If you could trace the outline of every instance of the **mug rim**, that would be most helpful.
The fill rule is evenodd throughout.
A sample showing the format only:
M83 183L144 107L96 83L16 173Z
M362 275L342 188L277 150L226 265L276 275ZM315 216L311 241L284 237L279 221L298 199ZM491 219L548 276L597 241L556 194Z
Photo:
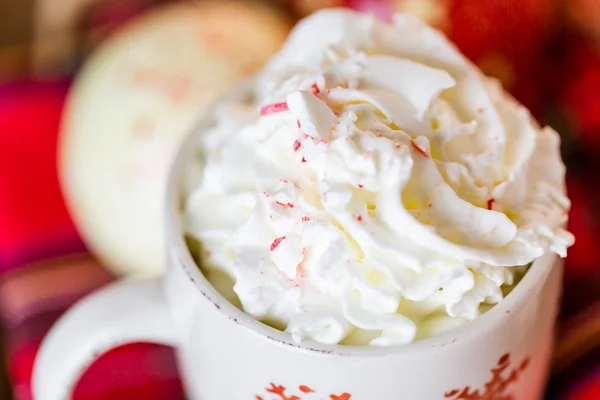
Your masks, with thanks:
M317 354L344 356L358 356L365 357L397 355L413 353L459 345L469 337L486 333L502 322L503 317L508 317L513 309L526 301L529 296L536 293L533 289L542 284L550 274L551 269L557 267L558 256L551 253L534 260L521 280L503 299L484 314L462 326L452 329L441 334L399 346L380 347L372 346L357 346L334 344L324 344L309 340L304 340L299 343L294 341L290 334L276 329L252 317L236 307L223 297L219 291L215 289L201 271L185 242L181 221L181 179L193 153L198 135L210 127L220 105L242 100L250 94L252 89L252 79L248 79L239 84L219 101L206 109L179 146L169 172L166 199L166 225L167 251L169 260L167 273L173 268L183 268L187 277L200 293L225 317L242 328L278 344L299 350ZM178 266L173 265L173 260L177 261Z

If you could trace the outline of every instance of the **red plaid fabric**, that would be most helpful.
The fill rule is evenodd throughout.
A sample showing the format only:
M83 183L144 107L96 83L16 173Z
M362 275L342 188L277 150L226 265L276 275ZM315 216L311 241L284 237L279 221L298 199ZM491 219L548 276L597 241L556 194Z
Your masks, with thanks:
M59 190L56 167L56 144L62 106L68 87L68 81L56 82L25 82L0 85L0 200L0 320L2 325L7 366L15 400L28 400L32 398L30 385L33 362L42 339L55 320L71 305L86 294L112 281L113 277L87 253L69 217ZM120 347L104 355L84 374L75 390L74 400L148 400L183 399L183 391L178 376L172 348L150 344L141 343Z
M6 84L0 88L0 194L0 271L6 271L29 262L83 249L83 246L68 215L60 194L56 169L56 134L58 129L63 101L68 87L68 81L48 83L39 83L29 82Z

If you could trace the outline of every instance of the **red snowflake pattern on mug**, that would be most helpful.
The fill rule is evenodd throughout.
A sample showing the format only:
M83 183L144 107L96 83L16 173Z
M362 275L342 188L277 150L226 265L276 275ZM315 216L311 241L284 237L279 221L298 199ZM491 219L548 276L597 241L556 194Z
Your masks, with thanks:
M270 386L265 388L266 394L255 396L255 400L307 400L311 399L316 400L351 400L351 394L347 393L343 393L338 395L334 394L331 394L326 397L323 397L310 387L305 385L300 385L298 388L298 394L294 394L288 393L288 389L281 385L277 385L270 382Z
M516 400L515 396L508 393L509 389L517 382L523 371L529 366L529 358L524 359L519 366L511 369L511 363L510 354L506 352L498 361L497 366L491 369L492 377L489 381L484 384L484 389L472 389L468 386L461 389L455 389L445 393L445 398L453 400Z

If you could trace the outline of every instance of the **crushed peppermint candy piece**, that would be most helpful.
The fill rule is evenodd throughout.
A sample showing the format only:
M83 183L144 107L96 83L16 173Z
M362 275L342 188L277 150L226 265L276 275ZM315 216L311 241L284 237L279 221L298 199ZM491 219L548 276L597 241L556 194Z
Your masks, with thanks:
M281 236L283 237L276 238L272 243L270 247L270 251L274 251L277 247L286 237L287 236Z
M284 203L277 201L276 200L276 204L278 204L280 206L287 208L294 208L294 205L291 203Z
M320 90L316 82L311 85L312 92L314 95L318 95L320 92Z
M264 116L276 113L287 111L289 110L288 103L286 102L278 102L280 103L275 103L266 105L261 107L259 112L260 116Z
M412 146L417 152L426 157L429 157L428 153L420 147L418 145L414 140L411 140L411 144Z

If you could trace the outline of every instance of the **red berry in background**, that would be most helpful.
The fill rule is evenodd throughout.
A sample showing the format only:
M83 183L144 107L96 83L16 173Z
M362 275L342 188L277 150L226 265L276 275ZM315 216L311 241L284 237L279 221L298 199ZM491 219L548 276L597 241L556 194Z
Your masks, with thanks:
M500 51L513 59L516 55L526 56L527 60L531 62L530 51L536 51L539 45L547 39L551 29L556 23L556 5L554 0L491 0L485 1L451 0L450 13L452 24L450 30L451 37L458 42L462 50L467 56L478 59L492 49Z
M594 205L598 199L592 188L598 185L585 177L578 176L567 180L567 191L572 203L571 211L569 215L568 230L573 233L576 239L575 243L572 247L568 249L568 255L565 266L565 278L568 282L571 279L584 278L588 276L592 276L596 273L600 273L600 264L597 263L600 258L600 229L598 217L595 213Z
M450 10L449 35L465 55L475 62L486 74L499 78L506 89L513 93L519 100L537 114L543 100L540 70L544 68L544 53L552 32L551 28L557 26L557 15L556 2L552 0L492 0L482 1L460 0L450 0Z
M564 69L569 77L565 84L565 88L559 99L561 105L587 151L600 151L600 51L588 46L582 45L574 49L567 57L568 62Z

